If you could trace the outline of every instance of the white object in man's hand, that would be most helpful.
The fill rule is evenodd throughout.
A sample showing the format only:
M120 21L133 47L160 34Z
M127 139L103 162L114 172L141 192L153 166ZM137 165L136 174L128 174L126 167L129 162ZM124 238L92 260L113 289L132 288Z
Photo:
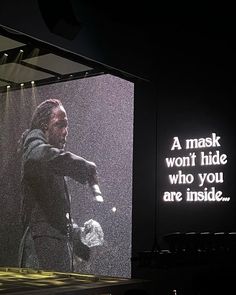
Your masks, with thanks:
M95 195L95 199L96 201L101 203L105 201L104 200L102 196L101 195L97 195L96 197Z
M103 202L104 200L103 198L99 187L98 184L94 184L92 185L91 186L92 192L94 196L95 201L99 202Z

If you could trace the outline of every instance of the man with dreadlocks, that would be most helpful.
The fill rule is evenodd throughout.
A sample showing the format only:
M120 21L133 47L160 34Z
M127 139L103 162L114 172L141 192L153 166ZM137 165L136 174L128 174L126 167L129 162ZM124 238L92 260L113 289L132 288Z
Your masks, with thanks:
M31 126L23 134L21 138L22 164L21 172L22 198L22 204L21 213L24 233L21 242L19 253L19 266L37 268L48 270L67 272L73 271L73 222L71 217L70 204L70 197L68 193L65 176L70 177L83 184L87 183L94 188L98 196L98 201L103 201L99 191L96 167L94 163L65 150L64 149L68 132L68 121L66 112L60 100L54 99L49 99L38 105L32 117ZM86 258L90 254L84 245L80 248Z

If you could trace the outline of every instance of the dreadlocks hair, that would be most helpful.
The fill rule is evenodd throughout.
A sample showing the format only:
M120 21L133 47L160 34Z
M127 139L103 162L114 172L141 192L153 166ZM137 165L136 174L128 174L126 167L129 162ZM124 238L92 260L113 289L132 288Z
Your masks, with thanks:
M57 99L47 99L40 104L38 105L33 114L31 122L30 130L36 129L40 129L43 131L45 131L45 126L49 123L53 109L62 105L61 101Z
M46 127L50 120L53 109L62 105L61 101L57 99L47 99L37 106L37 107L34 112L32 117L31 122L30 128L25 130L18 141L17 149L17 153L22 153L23 144L27 136L31 130L36 129L41 129L44 133Z

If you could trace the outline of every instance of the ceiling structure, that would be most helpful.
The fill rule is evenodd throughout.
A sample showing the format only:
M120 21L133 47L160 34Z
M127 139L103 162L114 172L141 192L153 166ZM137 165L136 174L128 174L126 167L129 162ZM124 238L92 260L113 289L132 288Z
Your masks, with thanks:
M33 82L36 85L43 85L57 82L85 77L93 75L98 75L104 73L98 65L93 64L79 56L68 54L63 51L44 44L27 36L21 34L17 34L7 31L0 27L0 92L5 92L9 89L20 89L22 86L27 87L31 87Z
M25 22L25 26L20 26L16 16L11 14L12 21L2 23L9 26L8 28L0 26L0 92L5 90L8 85L17 88L23 82L26 88L32 80L39 84L59 82L63 80L76 78L99 74L103 72L124 76L128 79L136 79L150 81L156 85L160 83L162 79L173 74L173 79L177 80L174 74L177 70L188 77L190 70L194 80L204 75L211 77L212 81L216 81L216 76L222 75L225 80L225 72L230 73L233 55L232 46L232 36L234 28L234 18L227 17L223 22L224 6L211 8L211 14L200 6L188 4L189 14L184 13L186 9L185 4L176 4L170 5L163 3L158 3L158 8L154 8L150 3L135 4L135 14L133 6L128 7L124 1L117 3L102 0L97 3L90 0L84 1L74 0L57 2L57 13L54 6L43 0L34 1L37 5L23 8L22 13L26 11L22 18ZM9 32L9 27L16 28L31 35L30 29L31 11L34 7L40 11L38 24L46 24L46 30L55 35L71 41L71 48L76 45L73 49L73 53L29 38L21 33L13 31ZM76 39L74 36L69 36L68 25L71 31L74 26L85 35L84 39L86 44L95 46L91 52L87 48L76 44ZM7 0L5 4L3 17L12 8ZM7 60L4 56L4 52L8 54ZM71 24L74 19L79 23ZM86 58L79 55L90 56L90 58ZM219 21L218 12L222 15ZM18 54L21 49L24 53Z

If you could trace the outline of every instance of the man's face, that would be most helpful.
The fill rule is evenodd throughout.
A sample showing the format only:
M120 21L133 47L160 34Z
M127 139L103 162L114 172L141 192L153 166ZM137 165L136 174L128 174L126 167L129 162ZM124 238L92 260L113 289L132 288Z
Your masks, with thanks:
M48 141L48 143L60 149L64 148L66 142L66 138L68 134L68 121L65 109L64 110L63 106L59 106L59 107L54 108L52 112L51 118L48 124L47 129L45 132L46 137Z

